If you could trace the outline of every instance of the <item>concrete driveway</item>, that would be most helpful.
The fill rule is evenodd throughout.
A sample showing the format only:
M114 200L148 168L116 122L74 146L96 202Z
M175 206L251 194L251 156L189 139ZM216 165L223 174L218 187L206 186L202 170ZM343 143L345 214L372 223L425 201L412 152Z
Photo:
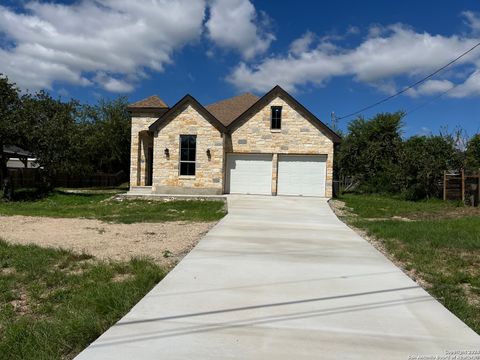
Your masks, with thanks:
M243 196L230 196L228 200L229 214L207 234L187 257L121 320L79 355L78 359L348 359L408 359L410 355L442 355L447 350L480 349L480 337L429 295L368 243L337 219L324 199L311 198Z

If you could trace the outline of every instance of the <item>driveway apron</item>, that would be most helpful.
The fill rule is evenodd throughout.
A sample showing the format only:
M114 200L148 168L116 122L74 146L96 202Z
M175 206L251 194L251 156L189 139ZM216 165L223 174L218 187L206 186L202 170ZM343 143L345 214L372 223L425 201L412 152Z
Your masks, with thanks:
M217 224L182 261L125 316L80 354L77 359L349 359L408 359L410 355L442 355L451 350L480 349L480 337L433 298L367 242L344 224L334 215L325 199L293 197L233 196L228 197L228 215Z

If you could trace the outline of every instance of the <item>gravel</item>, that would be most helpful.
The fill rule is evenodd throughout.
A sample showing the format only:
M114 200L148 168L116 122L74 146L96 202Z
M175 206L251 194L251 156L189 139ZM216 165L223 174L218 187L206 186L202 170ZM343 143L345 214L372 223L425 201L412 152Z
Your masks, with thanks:
M92 255L99 259L128 260L132 257L141 256L146 256L154 259L158 264L169 267L173 266L195 246L202 236L214 226L215 222L198 223L184 222L144 223L124 224L106 223L98 220L82 219L17 216L0 216L0 238L10 243L23 244L34 244L44 247L52 247L68 249L78 253L84 252Z

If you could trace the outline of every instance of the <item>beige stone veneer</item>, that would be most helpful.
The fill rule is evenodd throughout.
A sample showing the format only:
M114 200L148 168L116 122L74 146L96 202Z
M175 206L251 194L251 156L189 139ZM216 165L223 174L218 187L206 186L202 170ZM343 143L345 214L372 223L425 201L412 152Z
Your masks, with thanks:
M132 116L131 125L131 146L130 169L130 186L145 186L145 181L147 174L147 157L148 147L153 145L153 139L151 135L148 131L149 126L155 122L158 118L140 114L138 115Z
M170 121L160 126L154 136L154 152L153 191L159 193L176 193L223 194L224 162L224 135L201 115L190 105L185 108L181 111ZM197 135L196 156L196 176L179 176L180 135ZM166 147L169 151L169 156L164 155ZM206 155L209 148L210 158Z
M316 154L327 155L327 161L326 196L331 198L332 194L333 166L333 159L334 145L331 139L324 134L320 129L304 117L281 98L277 97L249 119L232 130L231 136L228 142L227 152L248 153L269 153L274 154L273 158L272 191L275 195L277 186L277 168L278 156L275 154ZM281 130L270 130L271 106L282 106L282 119Z

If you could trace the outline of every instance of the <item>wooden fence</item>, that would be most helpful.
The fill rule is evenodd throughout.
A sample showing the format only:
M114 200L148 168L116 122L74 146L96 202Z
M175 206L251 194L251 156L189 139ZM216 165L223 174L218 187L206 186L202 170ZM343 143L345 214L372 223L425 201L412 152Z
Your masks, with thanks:
M341 177L341 178L333 180L333 194L334 196L338 196L342 193L348 191L354 190L359 184L360 183L353 178L351 177Z
M53 179L54 185L56 187L109 187L118 186L128 180L128 176L122 171L113 174L103 173L81 175L59 176ZM23 168L8 168L9 174L15 188L36 187L41 181L39 169Z
M111 187L118 186L128 180L127 175L122 171L113 174L103 173L94 174L82 175L60 176L54 179L54 183L55 187L68 187L72 188L93 187Z
M443 200L456 200L461 201L468 205L475 206L479 206L480 200L480 170L472 171L463 169L459 171L444 171L443 190Z
M8 173L11 180L13 182L14 188L23 188L36 187L41 181L39 169L35 168L8 168Z

